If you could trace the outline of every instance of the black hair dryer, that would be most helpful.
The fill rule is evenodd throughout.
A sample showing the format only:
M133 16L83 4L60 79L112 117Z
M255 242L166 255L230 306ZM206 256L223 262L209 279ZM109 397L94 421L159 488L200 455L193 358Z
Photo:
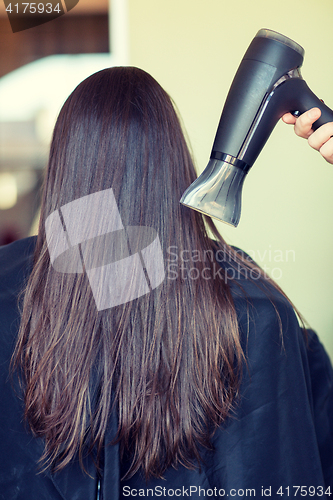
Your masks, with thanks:
M180 202L185 205L236 227L240 219L242 186L247 173L255 161L280 117L287 112L292 112L296 116L313 107L321 108L321 116L313 125L314 130L328 121L333 121L333 113L309 88L299 72L303 61L304 49L294 41L276 32L266 29L261 29L251 43L243 58L230 88L223 110L215 138L209 163L204 171L189 187L182 196Z

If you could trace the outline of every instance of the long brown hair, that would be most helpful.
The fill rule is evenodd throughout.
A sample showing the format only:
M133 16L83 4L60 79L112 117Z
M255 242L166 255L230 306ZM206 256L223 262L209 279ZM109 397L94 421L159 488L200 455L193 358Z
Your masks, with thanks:
M24 294L21 323L13 364L21 370L25 394L25 416L34 434L43 438L45 443L44 465L60 471L75 456L93 448L102 449L112 404L118 413L119 428L116 438L131 458L130 475L141 467L146 476L162 476L168 466L180 464L193 468L200 460L200 446L209 446L210 434L229 414L238 391L243 354L240 342L236 314L227 280L216 273L216 262L202 215L181 205L178 200L196 176L192 160L171 100L157 82L141 69L125 67L103 70L89 77L78 86L66 101L55 125L44 189L33 270ZM171 251L178 256L195 249L197 258L184 258L162 284L146 295L110 309L97 311L86 275L59 273L51 266L45 233L45 220L52 212L72 201L108 188L113 190L124 226L149 226L158 233L166 263ZM237 261L237 255L221 238L211 221L210 226L218 239L220 247L231 260Z

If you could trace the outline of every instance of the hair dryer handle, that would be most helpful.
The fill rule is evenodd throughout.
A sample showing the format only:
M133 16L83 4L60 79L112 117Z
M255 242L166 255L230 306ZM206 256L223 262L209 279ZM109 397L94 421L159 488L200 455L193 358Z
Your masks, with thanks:
M313 123L312 127L314 131L315 130L324 124L333 121L333 111L329 107L325 105L325 103L314 94L307 85L303 79L304 84L301 97L300 95L300 102L297 110L298 110L301 114L314 107L318 107L321 111L321 115L319 119Z
M333 111L327 106L310 90L305 81L301 78L290 78L276 88L267 100L261 113L259 112L253 131L249 135L248 141L246 140L240 153L237 157L250 166L252 166L266 142L279 119L287 112L297 111L301 114L314 107L318 107L321 111L321 116L312 126L314 130L324 124L333 120Z

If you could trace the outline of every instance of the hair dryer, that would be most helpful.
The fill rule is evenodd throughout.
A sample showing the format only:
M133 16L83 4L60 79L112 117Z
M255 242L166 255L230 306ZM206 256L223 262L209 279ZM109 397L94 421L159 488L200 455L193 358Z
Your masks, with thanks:
M233 81L224 106L215 138L209 162L205 170L189 187L182 196L180 202L185 205L236 227L240 219L242 186L246 175L264 146L278 120L288 111L297 116L313 107L321 108L321 116L313 125L314 130L328 121L333 121L333 113L309 88L300 73L304 55L304 49L294 41L274 31L261 29L252 41L241 62Z

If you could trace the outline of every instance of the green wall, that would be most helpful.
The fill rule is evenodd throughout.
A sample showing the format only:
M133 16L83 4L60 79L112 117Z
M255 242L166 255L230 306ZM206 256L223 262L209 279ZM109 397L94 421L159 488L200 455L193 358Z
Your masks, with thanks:
M199 173L206 166L223 104L237 67L248 45L259 29L266 28L277 31L293 39L305 48L305 59L302 73L311 89L329 105L333 107L332 83L333 79L333 4L332 0L278 0L274 2L241 0L228 1L214 0L128 0L129 26L129 63L149 71L170 94L177 104L189 137ZM243 211L240 226L236 230L221 223L218 227L228 242L249 252L276 280L319 335L333 357L333 267L331 256L333 245L333 167L326 162L302 140L295 136L291 127L280 122L277 126L245 182L243 200Z

